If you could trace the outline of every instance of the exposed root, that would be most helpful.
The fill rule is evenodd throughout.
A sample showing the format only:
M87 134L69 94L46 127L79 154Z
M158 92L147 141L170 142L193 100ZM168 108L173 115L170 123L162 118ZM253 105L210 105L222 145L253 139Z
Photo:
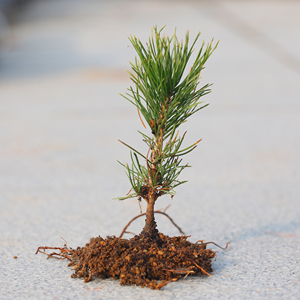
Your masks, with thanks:
M124 233L131 234L134 236L138 234L135 233L130 231L124 231Z
M79 247L75 250L71 248L68 248L66 240L62 238L65 243L63 247L53 247L43 246L38 248L36 253L46 254L47 258L66 259L70 261L69 266L73 268L75 272L70 276L73 278L83 278L85 283L91 281L93 277L106 278L110 277L120 279L120 284L132 284L144 286L154 289L160 289L169 283L177 280L182 277L184 279L190 275L204 275L211 276L209 272L212 272L211 263L217 252L207 248L207 244L213 244L225 251L230 243L229 241L224 248L213 242L208 242L204 243L204 240L199 240L195 243L187 242L189 236L169 237L159 233L157 240L145 235L137 235L129 240L125 239L121 239L124 233L133 233L126 230L134 220L146 214L144 213L133 218L124 228L119 238L115 237L108 237L104 239L100 237L92 238L88 244L84 247ZM168 217L175 227L183 234L181 229L165 212L168 207L163 210L154 211ZM60 250L55 252L47 253L46 250Z
M200 241L200 245L203 245L206 249L206 245L209 244L213 244L218 247L222 249L222 250L226 250L228 247L228 245L232 242L227 242L225 247L224 248L213 242L208 242L204 243L203 244L204 240L199 240L195 243L199 243Z
M169 215L165 212L169 206L162 211L163 210L158 210L154 211L154 213L159 214L161 214L167 217L171 222L179 231L183 236L184 234L184 233L181 228L177 225ZM126 233L130 233L132 232L128 232L127 229L134 220L138 219L138 218L146 215L146 213L142 213L138 215L131 219L123 229L119 237L120 238L122 238L125 232Z
M108 237L104 239L100 237L92 238L89 243L83 247L79 247L75 250L66 246L62 247L38 247L36 254L39 252L51 257L62 259L67 259L70 261L69 266L74 268L74 273L71 278L83 278L85 282L91 281L95 277L120 279L120 284L131 284L149 287L152 289L160 289L169 283L191 275L205 275L209 276L212 271L211 262L217 253L210 249L206 249L206 244L202 243L192 243L187 241L188 236L169 237L159 233L159 243L146 237L140 236L136 236L129 240L115 237ZM48 254L45 250L60 250Z
M207 272L195 262L193 261L192 261L202 272L203 273L206 275L211 277L211 275Z
M41 246L40 248L39 246L35 254L41 253L46 255L48 256L47 259L51 257L58 259L67 259L70 261L72 261L72 257L73 253L77 250L69 249L65 246L64 248L59 247L55 247ZM53 252L49 254L45 250L60 250L60 253ZM42 248L44 251L41 251Z

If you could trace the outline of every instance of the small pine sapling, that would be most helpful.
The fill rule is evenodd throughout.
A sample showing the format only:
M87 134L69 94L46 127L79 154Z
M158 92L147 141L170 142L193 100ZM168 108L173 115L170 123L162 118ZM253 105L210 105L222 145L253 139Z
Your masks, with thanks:
M147 204L145 225L141 233L128 240L121 238L128 225L123 230L119 238L114 236L104 239L100 236L91 239L84 247L69 248L65 242L64 247L54 247L42 246L37 249L36 254L39 252L51 257L70 260L69 266L74 268L73 278L83 278L86 283L95 277L104 278L120 278L120 284L130 284L146 286L152 289L160 289L169 283L190 275L205 275L209 276L212 271L211 262L217 252L205 247L212 242L204 243L201 239L195 243L187 241L188 236L168 237L157 231L154 215L154 205L159 197L168 194L172 197L176 194L174 189L186 181L179 181L179 174L189 165L182 162L182 157L195 149L200 140L187 147L181 147L186 133L179 137L178 127L195 113L206 106L199 99L210 92L209 83L198 89L201 70L217 45L213 46L213 41L205 46L203 42L190 69L185 76L185 71L194 49L195 44L201 34L199 33L189 49L189 35L187 31L184 41L179 42L175 33L171 38L161 35L161 31L154 27L148 43L144 46L138 38L130 36L130 40L138 55L135 62L131 64L133 72L129 74L134 85L124 97L136 106L138 115L145 128L149 128L150 134L140 133L148 148L148 152L144 155L134 148L122 142L126 146L130 148L131 164L121 164L125 167L131 186L130 192L124 197L116 198L120 200L136 197L140 200L144 199ZM180 229L166 213L159 212L168 216L175 226ZM55 251L49 254L47 250Z
M186 132L180 137L177 128L195 113L208 105L203 103L200 98L210 92L209 84L198 87L201 73L206 62L217 46L213 46L213 40L205 46L203 42L190 69L186 75L184 73L194 49L195 44L201 34L199 33L189 49L189 32L186 32L185 41L179 42L176 35L176 30L172 38L161 34L155 26L147 44L143 45L141 41L133 35L129 39L139 57L131 64L133 72L129 72L134 85L124 97L137 108L138 115L143 125L149 129L148 135L138 131L141 135L148 148L148 152L144 155L132 147L121 141L126 146L130 148L131 164L122 164L126 169L131 186L131 192L125 197L119 197L120 200L136 197L144 199L147 203L146 218L146 223L141 235L158 236L154 215L154 204L160 196L168 194L174 196L176 187L186 182L178 179L181 172L190 165L183 163L182 157L196 148L201 139L184 149L182 145Z

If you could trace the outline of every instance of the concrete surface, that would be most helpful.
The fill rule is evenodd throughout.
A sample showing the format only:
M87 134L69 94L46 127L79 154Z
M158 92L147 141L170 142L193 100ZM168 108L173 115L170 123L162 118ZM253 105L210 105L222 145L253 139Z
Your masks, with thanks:
M300 291L300 198L300 94L299 90L300 70L300 1L109 1L58 0L54 1L35 1L28 3L0 45L0 206L0 299L299 299ZM220 45L209 61L203 73L203 83L214 82L213 92L203 99L212 104L189 121L181 131L188 130L186 144L204 138L197 149L185 159L193 166L182 174L189 182L179 188L177 196L171 201L167 196L157 202L157 209L172 204L168 212L194 241L200 239L211 240L222 245L231 240L230 249L218 252L212 277L191 277L168 285L160 291L131 286L120 286L116 280L95 280L89 283L70 278L72 271L65 262L34 254L38 246L62 246L65 238L71 247L83 246L93 236L119 235L126 222L140 212L136 200L120 202L111 199L128 193L129 184L122 168L115 160L129 161L129 152L116 139L121 139L143 150L137 130L143 130L135 109L120 96L130 84L126 71L135 54L126 37L132 33L145 41L153 25L166 26L166 33L172 33L176 25L180 37L189 28L192 37L199 31L203 32L202 38L220 40ZM158 228L167 235L178 235L176 229L162 216L157 216ZM129 230L139 233L144 221L140 219Z

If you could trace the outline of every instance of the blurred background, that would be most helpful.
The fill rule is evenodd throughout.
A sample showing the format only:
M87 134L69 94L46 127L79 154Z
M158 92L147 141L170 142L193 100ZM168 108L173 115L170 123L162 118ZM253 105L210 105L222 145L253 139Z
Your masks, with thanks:
M300 1L170 1L44 0L1 0L0 26L0 142L1 160L0 165L1 187L9 201L4 201L16 214L15 201L27 204L35 198L42 202L31 211L35 221L38 209L51 218L57 213L56 202L66 204L64 215L72 218L83 213L94 214L94 221L106 219L105 213L113 208L114 213L126 220L139 211L135 200L128 200L125 204L110 200L129 191L129 184L121 166L115 160L129 161L129 153L116 139L120 139L145 151L136 130L143 130L134 107L119 95L131 85L127 72L130 68L129 61L134 61L135 53L128 40L129 35L135 35L146 42L153 26L164 27L165 34L173 34L176 26L179 38L183 38L186 30L190 30L191 39L201 30L201 38L208 42L213 38L220 43L203 72L202 83L214 83L211 94L203 98L211 105L189 121L181 130L188 130L186 145L203 137L198 148L187 159L193 167L181 175L190 181L178 189L178 200L171 209L176 213L182 209L179 198L195 198L184 203L186 228L205 226L189 221L190 206L197 205L220 218L213 201L221 201L219 212L232 200L232 207L254 206L249 222L257 215L252 197L262 197L258 207L267 199L268 206L271 198L284 206L286 192L299 191L299 130L300 28L299 23ZM243 217L247 210L239 212L241 223L245 222ZM161 198L160 208L171 201ZM112 231L105 225L101 229L107 234ZM108 223L125 223L109 219ZM101 221L94 227L98 233ZM95 230L86 229L88 235Z
M129 150L117 141L119 139L146 152L137 130L144 130L135 108L120 96L131 84L127 71L130 67L129 61L134 61L135 53L128 40L131 33L146 42L153 26L164 27L165 34L172 35L176 26L179 40L188 29L192 40L200 30L202 40L220 42L218 47L208 61L202 75L201 84L213 83L212 93L202 98L209 106L197 114L182 126L181 133L187 130L186 145L203 138L197 149L184 158L192 167L181 173L181 179L190 181L179 188L173 200L166 196L159 199L156 209L172 204L168 211L171 216L193 241L201 239L212 240L222 245L231 240L234 250L220 253L214 265L214 280L201 282L201 294L219 291L221 296L230 295L233 281L237 290L253 299L253 293L246 291L249 282L270 299L278 292L281 296L296 292L297 266L292 259L299 251L300 223L300 139L300 1L294 0L219 0L204 1L198 0L139 0L0 0L0 225L1 265L8 274L1 272L5 290L22 293L17 277L26 281L29 270L41 279L54 271L51 263L45 264L44 257L32 257L38 245L61 246L63 236L72 248L84 244L93 236L118 235L129 220L140 212L137 201L133 199L122 202L111 199L126 194L131 188L123 169L116 161L129 162ZM180 234L164 216L157 216L159 230L168 235ZM36 279L37 284L52 293L55 285ZM138 233L145 222L141 217L129 230ZM14 255L28 258L18 265L10 258ZM65 280L66 276L61 269L55 278ZM77 283L72 284L72 293L76 293ZM12 279L11 270L20 273ZM270 285L275 287L273 291L266 289Z
M212 104L188 122L181 131L188 129L186 145L203 137L198 149L187 158L193 168L181 175L190 182L178 189L178 199L171 209L175 215L183 208L186 228L197 230L205 225L190 220L190 206L200 206L207 214L217 215L223 213L223 205L230 203L234 207L254 206L249 222L255 218L257 208L263 205L285 205L287 192L294 193L299 190L299 130L300 28L299 23L300 1L167 1L41 0L1 1L0 26L0 122L1 160L0 164L1 188L8 200L5 204L16 213L15 201L34 205L30 214L35 221L39 212L51 219L58 213L56 204L65 203L64 215L71 219L84 214L83 219L92 214L91 223L87 224L86 235L103 230L103 234L111 233L110 226L98 224L92 229L95 220L105 220L111 227L123 222L139 212L135 199L125 203L113 202L112 198L124 195L129 189L129 184L121 166L115 160L129 161L128 150L116 141L120 139L145 151L136 130L144 130L134 108L118 94L125 93L130 84L127 72L130 68L129 61L134 61L135 53L127 38L131 33L146 42L153 26L164 27L165 34L173 34L175 26L180 39L188 29L192 39L200 30L202 39L208 42L213 38L220 43L203 73L203 83L214 83L211 94L203 99ZM112 210L123 221L107 220L106 212ZM239 216L242 225L245 215L249 215L249 210L241 209ZM171 200L161 198L159 208L167 205ZM261 198L255 209L253 196ZM213 205L214 201L222 203L219 210ZM228 223L223 232L228 232ZM269 219L265 215L257 218ZM204 228L212 233L213 229Z

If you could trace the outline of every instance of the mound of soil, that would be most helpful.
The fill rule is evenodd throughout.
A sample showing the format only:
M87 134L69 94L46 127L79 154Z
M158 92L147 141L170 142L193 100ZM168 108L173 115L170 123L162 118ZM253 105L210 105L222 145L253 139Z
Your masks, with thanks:
M108 237L104 239L101 237L92 238L84 247L79 247L75 250L66 248L59 248L41 247L38 249L58 249L62 252L47 254L51 256L70 259L70 265L76 272L70 277L77 278L83 278L86 283L95 277L102 278L111 278L120 279L120 284L131 284L149 287L152 289L160 289L168 283L179 279L188 275L211 275L207 272L212 272L211 261L217 253L210 249L206 249L206 244L200 243L200 244L187 241L188 236L167 237L160 232L156 239L152 239L146 236L136 236L128 240L115 237Z

